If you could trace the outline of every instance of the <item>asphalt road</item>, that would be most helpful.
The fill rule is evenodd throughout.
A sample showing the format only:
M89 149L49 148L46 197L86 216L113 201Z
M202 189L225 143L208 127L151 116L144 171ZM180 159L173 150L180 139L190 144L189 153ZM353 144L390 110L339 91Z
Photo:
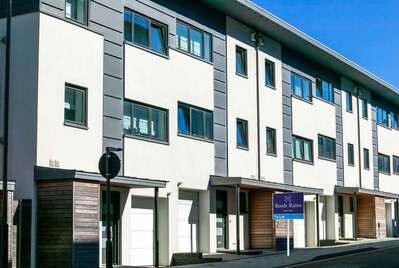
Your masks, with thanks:
M341 256L322 260L307 263L299 265L288 266L286 267L305 268L317 268L321 267L326 268L348 268L346 267L355 268L366 268L370 267L385 268L390 268L399 267L399 246L394 248L388 248L376 250L354 254Z

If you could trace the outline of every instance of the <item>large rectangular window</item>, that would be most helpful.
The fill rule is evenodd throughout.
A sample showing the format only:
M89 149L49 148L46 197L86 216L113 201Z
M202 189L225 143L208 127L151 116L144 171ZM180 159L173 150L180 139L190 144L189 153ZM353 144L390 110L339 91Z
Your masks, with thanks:
M378 156L378 168L379 172L386 173L390 174L390 157L387 155L386 155L379 153Z
M247 76L247 50L241 47L237 46L236 47L236 73L240 75Z
M195 137L208 140L213 140L213 113L204 109L195 107L187 104L179 103L178 106L178 131L180 134L189 135Z
M248 121L241 119L237 119L236 124L236 131L237 147L240 148L248 149L249 148L248 139Z
M388 114L387 110L386 110L381 107L377 106L377 123L383 126L388 127L389 127L389 121Z
M354 166L354 145L349 143L348 144L348 148L347 146L348 154L348 165L353 166Z
M66 0L65 5L65 14L66 18L70 19L83 24L87 24L87 0Z
M367 100L363 98L361 98L362 113L362 117L366 119L368 118L368 107Z
M394 155L393 158L393 173L395 174L399 174L399 157Z
M70 123L85 126L87 126L87 89L66 83L65 88L64 111L64 119L65 123Z
M347 112L351 112L353 111L352 98L352 94L350 92L346 91L345 93L346 97L346 110Z
M268 61L270 60L265 60L265 85L271 87L275 87L275 66L274 62Z
M178 21L176 26L177 32L177 48L201 58L205 59L207 61L212 61L212 37L210 34L200 30L182 22Z
M276 130L271 128L266 128L266 138L267 154L274 155L278 154L277 153L276 148Z
M324 80L317 78L316 81L316 96L321 98L329 102L334 103L334 91L333 84Z
M161 54L167 54L167 34L168 36L167 26L163 24L141 15L134 12L130 10L125 8L124 13L124 37L126 41L131 42L137 45L144 47Z
M369 169L370 167L370 163L369 150L365 148L363 148L363 163L364 169Z
M291 77L291 91L293 96L294 94L297 98L298 97L307 101L311 101L312 97L312 91L311 82L310 80L298 75L292 72Z
M319 157L334 160L336 159L336 152L335 139L321 135L318 135L318 143Z
M293 151L293 157L296 159L308 162L313 162L313 144L312 140L297 136L293 136L292 142L293 146L292 145Z
M125 134L140 137L156 140L167 142L168 138L168 115L165 109L155 107L143 104L125 100L124 103L124 107L123 126Z
M399 129L399 119L398 112L391 112L391 127L395 129Z

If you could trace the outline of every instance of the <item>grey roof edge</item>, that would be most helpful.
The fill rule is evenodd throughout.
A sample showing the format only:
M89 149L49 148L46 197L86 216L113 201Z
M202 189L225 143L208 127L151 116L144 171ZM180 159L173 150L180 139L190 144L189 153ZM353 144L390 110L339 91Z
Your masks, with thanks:
M372 195L376 196L389 198L394 199L399 199L399 194L381 191L363 188L357 187L344 187L335 185L335 192L338 193L358 193Z
M206 4L207 4L213 7L218 7L220 11L224 9L223 5L228 5L228 2L235 2L242 6L247 8L253 11L277 25L282 29L288 32L293 34L300 39L306 43L313 46L319 50L339 61L365 77L380 85L383 89L391 91L395 95L399 103L399 89L379 77L358 64L347 58L341 54L330 48L293 26L276 16L266 10L258 5L248 0L226 0L222 1L208 0L204 0ZM347 78L352 79L350 74L346 74ZM371 90L378 90L373 88L368 88ZM257 29L260 31L263 29ZM267 30L263 31L267 33ZM222 2L223 4L219 3Z
M34 171L34 176L36 181L65 180L76 180L95 181L101 183L106 182L105 178L102 177L99 173L82 171L70 169L52 168L49 167L35 166ZM168 181L155 179L143 178L132 177L124 176L117 176L111 180L111 184L116 185L137 187L160 188L165 188Z
M316 194L323 195L323 189L308 187L299 186L281 183L266 181L262 181L258 180L239 177L232 177L222 176L210 175L210 184L213 186L227 186L242 185L259 188L283 191L292 191L303 192L309 194Z

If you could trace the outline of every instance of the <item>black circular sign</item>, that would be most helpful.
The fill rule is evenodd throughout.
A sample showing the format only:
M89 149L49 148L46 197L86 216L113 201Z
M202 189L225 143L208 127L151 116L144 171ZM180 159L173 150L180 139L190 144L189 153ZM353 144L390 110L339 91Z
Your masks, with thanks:
M104 153L101 157L99 161L99 170L101 175L105 178L107 178L106 166L107 156L108 154L108 178L111 179L117 176L120 170L121 164L118 155L113 152L107 152L109 153Z

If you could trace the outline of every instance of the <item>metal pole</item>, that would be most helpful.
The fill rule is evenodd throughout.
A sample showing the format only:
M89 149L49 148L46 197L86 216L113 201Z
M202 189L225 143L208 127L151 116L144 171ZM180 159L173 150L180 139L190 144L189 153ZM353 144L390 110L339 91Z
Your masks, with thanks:
M287 256L290 256L290 220L287 220Z
M3 196L2 219L2 241L1 246L2 258L2 267L8 267L8 135L9 113L9 101L10 79L10 71L11 41L11 28L12 6L12 0L7 0L7 20L6 51L5 74L5 82L4 105L4 125L3 148Z
M159 202L158 204L159 198L159 190L156 186L154 189L154 242L155 246L154 251L154 265L155 267L159 267L159 237L158 222L159 218L158 211Z
M240 186L238 183L236 186L236 251L237 255L240 255Z
M106 203L107 203L106 224L106 232L107 236L106 247L106 268L112 268L112 250L111 231L111 227L110 229L111 221L111 195L110 182L110 178L108 169L109 163L109 157L110 157L109 153L109 149L107 147L106 152L106 162L105 164L106 168L107 194Z
M256 92L257 122L257 156L258 176L258 180L261 180L261 166L260 137L260 99L259 74L259 53L260 39L259 41L260 36L259 32L255 32L256 38Z
M316 194L316 237L317 241L316 242L316 246L319 247L320 245L320 236L319 219L319 196L320 195Z
M353 203L354 211L354 240L356 241L358 238L357 221L357 196L355 191L353 194L353 199L354 205Z
M399 220L398 222L399 218L398 219L399 215L399 199L396 199L395 215L396 231L396 237L399 237Z

